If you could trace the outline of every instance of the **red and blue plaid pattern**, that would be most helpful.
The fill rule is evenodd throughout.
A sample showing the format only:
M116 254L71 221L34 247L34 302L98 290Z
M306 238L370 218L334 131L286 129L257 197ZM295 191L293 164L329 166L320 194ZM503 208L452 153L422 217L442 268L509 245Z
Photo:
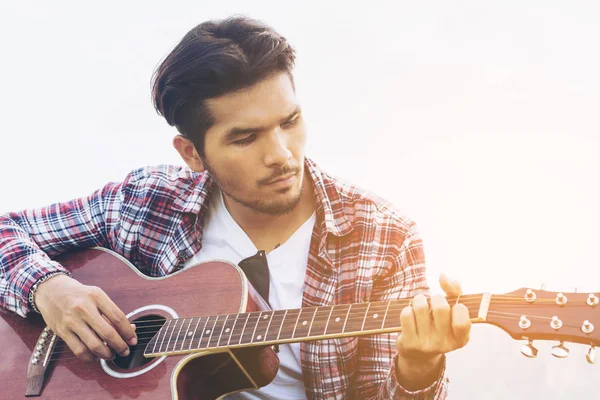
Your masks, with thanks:
M75 249L97 246L109 248L129 260L145 274L151 276L164 276L182 267L186 261L201 249L203 219L214 183L209 175L174 166L157 166L138 169L132 172L121 183L110 183L88 196L42 208L11 213L0 216L0 308L24 316L29 312L28 295L33 284L43 276L63 268L50 258ZM303 307L405 298L428 292L422 243L414 224L385 201L365 191L336 179L323 172L312 160L306 158L306 166L314 183L317 201L317 220L313 234L306 274ZM444 370L437 382L422 391L408 392L398 385L395 375L395 341L398 334L381 334L369 336L333 339L301 343L302 365L307 397L313 399L442 399L447 397L448 379Z

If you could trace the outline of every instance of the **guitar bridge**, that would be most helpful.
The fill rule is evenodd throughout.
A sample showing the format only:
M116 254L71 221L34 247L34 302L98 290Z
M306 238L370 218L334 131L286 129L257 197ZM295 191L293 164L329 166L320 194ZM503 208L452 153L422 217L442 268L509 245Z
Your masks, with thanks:
M27 386L25 396L28 397L41 395L42 389L44 382L51 355L56 342L57 337L47 325L38 339L38 340L29 361L27 373Z

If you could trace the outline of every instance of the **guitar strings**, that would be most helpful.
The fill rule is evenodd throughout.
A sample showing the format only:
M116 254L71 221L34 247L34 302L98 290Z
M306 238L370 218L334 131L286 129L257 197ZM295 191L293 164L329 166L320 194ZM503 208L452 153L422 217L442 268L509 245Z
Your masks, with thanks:
M167 321L183 321L188 318L179 318L177 319L155 320L146 320L135 323L136 327L142 329L163 327ZM205 322L203 329L206 328L206 322L212 318L226 317L238 315L237 314L224 314L219 316L199 317L190 317L190 323L197 319L199 320L195 327L196 331L201 322ZM249 316L245 322L251 324L269 314L264 314L260 312L253 312L249 313L241 313L239 315L248 314ZM366 316L350 316L346 321L351 323L364 320ZM572 305L569 307L590 307L586 304L577 304L576 305ZM509 305L510 303L501 304L495 300L494 305ZM180 327L180 331L185 326L186 322L184 322ZM153 324L156 322L164 322L160 324ZM206 317L207 321L201 321ZM494 312L489 310L488 314ZM326 322L319 320L314 320L320 322ZM188 324L188 329L192 325ZM271 313L271 311L267 311L267 313ZM152 325L148 324L152 322ZM219 327L223 327L220 324ZM234 326L235 324L237 321L234 322Z
M53 361L59 359L63 360L77 358L76 356L70 357L59 357L63 354L73 354L64 341L61 339L55 346L50 359ZM488 316L494 316L500 319L509 320L519 320L522 314L503 312L489 311ZM207 347L203 347L185 350L186 353L192 353L196 350L202 350L235 347L236 345L230 345ZM133 348L149 345L151 339L157 334L155 333L147 337L145 337L136 344ZM551 320L551 317L535 316L527 316L533 321L541 321L545 322ZM574 328L580 329L581 325L580 323L566 322L563 321L563 327ZM183 341L175 340L173 348L174 350L184 344L186 340L185 337ZM233 335L228 339L229 343L234 338L241 340L242 334L238 339L238 335ZM190 348L193 341L197 341L201 343L203 339L198 340L197 338L190 341ZM398 332L401 332L401 327L399 327ZM260 341L256 345L260 345ZM221 336L222 332L218 335Z
M280 313L284 310L266 310L262 311L254 311L238 313L205 316L176 318L154 319L139 321L133 323L138 327L156 327L161 326L169 320L182 320L190 318L197 319L222 317L226 317L244 314L249 314L251 317L269 315L265 313ZM493 295L490 302L495 306L511 306L521 302L526 307L533 307L537 304L542 303L551 303L556 304L556 299L537 299L530 303L523 303L524 297L511 297L504 295ZM410 299L404 299L400 300L390 300L390 307L406 306L410 305ZM476 305L481 303L481 295L466 295L459 298L462 299L468 296L478 296L472 301L459 302L460 304L469 305ZM589 307L591 306L584 302L573 303L568 301L566 305L559 305L562 307ZM312 310L309 312L304 312L312 317L313 310L318 307L312 307L298 309L293 309L293 311L304 310ZM377 303L377 306L388 304L388 301L378 301L370 303L371 305ZM339 304L332 306L317 306L322 308L331 307L342 307L348 304ZM366 307L369 303L354 303L353 306L357 306ZM456 299L450 299L449 304L455 303ZM157 325L145 325L148 323L160 323ZM358 319L362 320L365 317L361 315ZM361 310L356 311L352 309L352 312L360 312Z

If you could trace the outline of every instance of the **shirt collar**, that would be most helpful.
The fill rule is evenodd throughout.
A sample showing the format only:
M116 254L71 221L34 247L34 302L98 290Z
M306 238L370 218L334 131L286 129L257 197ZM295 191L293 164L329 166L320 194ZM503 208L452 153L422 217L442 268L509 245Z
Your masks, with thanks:
M321 230L336 236L345 236L353 230L354 208L340 194L338 186L335 180L319 168L315 162L305 156L305 166L313 183L317 200L317 224L320 224ZM207 209L214 182L208 173L204 172L200 173L193 171L187 167L180 169L179 176L183 181L191 183L181 186L182 191L180 196L174 200L173 209L185 213L201 214Z
M319 168L313 160L306 158L306 165L313 183L317 200L317 221L326 232L340 237L348 234L353 230L354 210L340 194L338 186L335 180Z
M179 179L183 182L187 182L187 185L183 185L180 187L181 193L174 201L172 209L184 213L188 213L199 214L201 210L205 210L208 205L208 200L211 194L211 190L213 186L213 181L208 173L205 172L199 173L192 170L186 166L181 169L179 173Z

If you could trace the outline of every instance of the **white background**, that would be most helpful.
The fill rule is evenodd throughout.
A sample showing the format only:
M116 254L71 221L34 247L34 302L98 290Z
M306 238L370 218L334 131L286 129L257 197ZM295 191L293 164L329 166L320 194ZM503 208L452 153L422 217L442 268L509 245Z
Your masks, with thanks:
M264 20L286 36L297 50L296 81L309 129L308 154L330 172L385 197L419 224L425 243L432 289L438 293L437 278L443 270L461 282L466 293L485 292L502 293L526 286L567 291L599 291L600 159L600 9L597 2L524 1L472 2L311 2L104 1L100 3L53 1L7 1L0 3L0 212L15 211L89 194L109 181L119 181L132 169L146 165L181 162L170 141L175 133L154 111L150 99L150 78L154 68L187 31L204 20L241 13ZM600 370L585 363L583 346L572 345L570 358L557 361L548 353L550 343L540 343L540 356L532 361L519 355L520 344L492 325L476 325L469 346L449 355L454 398L493 399L516 398L599 398L594 384ZM598 311L588 311L600 329Z

